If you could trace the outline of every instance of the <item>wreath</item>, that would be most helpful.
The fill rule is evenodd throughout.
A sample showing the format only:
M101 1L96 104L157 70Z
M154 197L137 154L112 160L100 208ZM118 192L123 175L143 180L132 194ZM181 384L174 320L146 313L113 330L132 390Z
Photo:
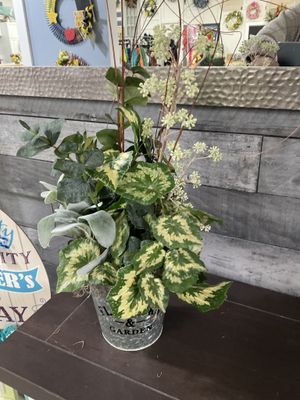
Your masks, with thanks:
M233 11L226 16L225 21L226 27L230 30L235 30L237 29L242 25L243 21L243 17L241 11Z
M199 8L204 8L208 5L209 1L210 0L194 0L194 5Z
M260 6L258 2L254 1L248 5L246 12L247 18L251 20L254 20L258 18L260 14Z
M287 9L287 7L283 4L276 6L276 9L271 9L267 11L265 19L268 23L269 22L278 17L281 13Z
M88 66L88 63L83 59L75 54L67 52L68 51L60 51L58 55L58 57L56 61L56 64L60 66Z
M71 45L77 44L85 40L91 36L93 29L93 25L95 21L94 6L91 0L82 0L81 2L83 9L78 10L78 9L74 11L75 24L76 28L65 28L60 24L59 20L59 16L57 10L57 0L46 0L46 14L50 28L53 33L59 41L63 42L64 44Z
M156 13L157 9L157 5L156 0L149 0L145 2L144 8L144 12L146 17L151 17Z

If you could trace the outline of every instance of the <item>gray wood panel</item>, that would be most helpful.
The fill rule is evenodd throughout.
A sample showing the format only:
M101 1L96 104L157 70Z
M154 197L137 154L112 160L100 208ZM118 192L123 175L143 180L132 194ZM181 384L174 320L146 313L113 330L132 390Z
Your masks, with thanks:
M51 207L44 204L43 201L35 198L24 195L19 195L3 191L0 190L0 209L10 216L18 225L35 228L39 220L52 212Z
M220 235L210 233L204 235L205 239L201 257L205 263L209 272L226 278L243 282L256 286L262 287L295 296L300 296L300 251L278 247Z
M196 68L197 80L200 86L205 82L196 104L212 106L256 108L300 110L300 99L298 94L300 85L300 68L295 68L274 67L270 68L264 67L233 67L229 68L223 67L210 68L207 74L207 67ZM2 67L0 78L0 93L4 95L54 98L100 100L111 100L111 95L105 78L106 68L83 67L79 68L47 67ZM168 69L156 67L150 70L163 77L167 75ZM190 104L190 99L183 97L182 104ZM153 102L160 102L158 98L153 98ZM285 82L293 82L293 85L281 83Z
M51 163L49 162L32 159L28 159L11 156L0 155L0 161L1 179L0 177L1 190L25 196L40 198L40 193L46 189L38 182L43 181L50 183L54 183L57 181L50 175L51 171Z
M228 236L236 237L248 240L272 245L300 250L300 204L299 199L254 193L247 193L208 187L202 187L196 190L189 189L190 198L194 205L219 217L224 219L224 226L214 225L213 232Z
M291 197L300 198L300 141L296 139L289 139L284 142L278 138L264 138L263 147L263 152L261 160L261 163L258 192Z
M187 131L182 135L181 141L183 148L191 148L196 141L204 142L209 146L219 146L223 157L221 161L216 163L208 159L195 161L190 170L195 170L199 171L204 185L231 189L240 190L248 192L256 192L260 155L262 138L258 136L243 135L211 132L193 132Z

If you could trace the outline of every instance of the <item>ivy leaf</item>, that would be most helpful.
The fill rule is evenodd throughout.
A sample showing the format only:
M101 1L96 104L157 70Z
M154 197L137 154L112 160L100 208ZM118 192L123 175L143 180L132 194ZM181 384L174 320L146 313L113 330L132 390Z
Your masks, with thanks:
M78 203L86 199L90 187L88 183L84 181L80 178L72 178L64 177L58 184L57 188L58 190L57 196L58 200L64 203Z
M163 283L160 278L155 278L153 274L149 273L144 273L141 277L139 281L139 285L141 292L141 294L145 301L149 304L154 308L159 308L162 312L166 313L166 308L168 304L169 298L168 292L165 287Z
M225 301L228 290L232 282L224 282L214 286L210 286L206 284L196 285L189 289L183 293L177 295L180 299L196 307L199 311L206 312L219 308L223 303Z
M190 220L186 216L179 214L174 215L162 216L155 220L148 215L145 218L150 226L155 239L170 249L181 248L189 248L189 246L200 246L202 242L198 227Z
M118 130L114 129L104 129L96 133L97 138L99 142L103 145L102 150L104 151L110 149L117 149L118 147Z
M95 150L88 150L82 153L82 160L86 167L92 169L94 169L102 165L102 164L104 160L104 156L102 151L98 149L93 149Z
M139 287L137 283L138 279L137 273L132 266L131 266L121 268L118 272L118 278L116 283L107 296L107 300L110 306L114 316L123 319L127 319L143 314L148 310L149 306L141 294Z
M98 212L84 216L78 218L79 221L86 221L89 225L96 239L101 246L107 248L111 246L114 243L116 235L116 225L113 219L110 214L103 210L98 211Z
M97 267L90 273L89 278L89 284L92 285L108 285L110 286L115 284L117 279L117 271L114 266L110 263L108 262L104 262L103 264Z
M72 292L81 289L84 285L88 284L88 274L84 275L78 275L77 271L92 261L100 256L100 248L96 241L85 239L76 239L59 252L60 262L57 271L58 278L57 285L57 292Z
M174 179L167 166L161 163L154 163L138 162L126 175L118 187L117 192L125 198L141 204L148 205L153 204L157 199L161 199L172 190L175 184Z
M66 177L75 178L82 175L85 169L84 165L81 164L77 162L71 160L57 159L53 166L54 169L59 171L63 173Z
M198 256L192 252L186 249L177 249L171 251L167 253L165 261L163 274L162 278L164 283L169 290L173 292L183 292L185 291L197 282L200 272L204 272L206 270L203 264L200 260Z
M127 218L125 211L123 211L117 219L116 222L116 235L115 240L110 250L111 255L115 258L119 257L124 253L129 236L130 232L130 230Z
M162 245L160 243L152 241L148 241L135 255L132 261L132 263L138 274L145 270L152 270L161 266L164 260L165 256L165 252Z
M72 153L77 153L80 147L83 142L83 136L79 133L75 133L77 134L70 135L63 139L63 140L59 146L55 150L55 155L58 157L65 157Z

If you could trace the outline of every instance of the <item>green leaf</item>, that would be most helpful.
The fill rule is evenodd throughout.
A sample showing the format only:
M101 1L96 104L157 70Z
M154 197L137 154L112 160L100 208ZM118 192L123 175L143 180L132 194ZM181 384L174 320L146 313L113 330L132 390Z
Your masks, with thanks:
M74 223L70 223L59 225L54 228L51 233L51 237L60 236L67 236L75 238L78 238L84 236L84 237L88 236L89 237L91 236L91 232L87 224L76 222Z
M173 178L166 165L159 163L154 163L138 162L126 175L118 187L117 192L127 199L145 205L149 205L155 202L156 200L164 198L164 196L172 190L175 184Z
M32 129L25 121L19 120L19 122L21 125L25 130L22 134L22 140L26 142L30 141L35 136L39 134L40 129L39 125L35 125Z
M136 270L139 274L145 270L152 270L157 268L161 266L164 260L165 256L165 252L162 245L160 243L152 241L148 241L135 255L133 259L132 263Z
M123 319L128 319L140 315L144 313L148 310L149 306L148 304L141 295L139 287L137 283L138 279L137 273L132 266L131 266L121 268L118 272L118 277L117 281L115 285L110 291L107 297L107 300L112 310L114 316Z
M58 157L65 157L72 153L77 153L80 147L83 142L83 136L79 133L75 133L77 134L70 135L63 139L61 143L55 151L55 155Z
M80 221L84 220L88 223L96 239L101 246L107 248L111 246L114 242L116 237L116 224L110 214L103 210L98 211L98 212L84 216L79 217L78 220Z
M19 120L19 122L23 128L30 132L32 132L31 127L24 121L23 120Z
M109 149L110 150L106 150L103 152L104 158L104 164L106 164L116 159L117 159L120 154L121 153L117 150Z
M132 67L131 70L134 74L138 74L142 76L147 79L150 78L151 75L149 74L147 70L142 67L138 66L134 66L136 67Z
M185 207L182 207L183 212L186 211L197 219L199 222L200 223L204 225L209 225L215 222L222 224L222 219L220 219L212 215L201 210L190 207L183 206Z
M57 120L52 121L44 126L44 134L48 139L51 146L54 146L60 136L64 121L59 119Z
M115 85L120 86L122 85L122 75L120 69L116 68L110 67L107 71L105 76L107 80L111 82Z
M66 177L73 177L75 178L82 175L85 169L84 165L81 164L77 162L71 160L57 159L53 166L54 169L59 171L63 173Z
M139 249L140 247L141 242L139 238L132 236L130 237L129 237L127 249L125 253L123 255L123 260L124 266L131 265L132 265L133 258Z
M227 292L232 282L224 282L214 286L210 286L206 284L196 285L185 292L177 295L180 299L196 307L200 311L205 312L213 310L218 308L222 305L226 298Z
M51 146L47 138L39 135L36 135L26 144L20 148L17 152L17 156L19 157L23 157L27 158L32 157L37 154L51 147Z
M127 152L123 153L120 153L117 158L108 163L103 165L97 169L97 178L103 183L111 190L115 191L123 177L130 167L133 157L132 152Z
M125 80L125 87L134 87L138 88L139 86L139 85L144 83L144 80L140 78L132 76L127 76Z
M52 231L55 227L55 216L56 215L52 214L43 218L38 222L37 227L37 232L39 241L42 248L47 248L49 245L52 236L51 233Z
M102 145L103 145L102 150L104 151L110 149L117 149L118 147L118 130L114 129L104 129L96 133L97 138Z
M111 255L115 258L117 258L121 256L124 252L125 251L127 242L129 237L130 231L127 218L125 211L123 211L119 216L116 221L116 235L115 240L110 250Z
M139 285L141 290L141 294L145 301L149 304L154 308L159 308L162 312L166 313L166 308L168 304L169 298L168 292L162 282L160 278L155 278L153 274L149 273L144 273L141 277L139 281Z
M128 203L126 209L127 209L128 217L130 221L134 226L135 228L140 229L146 229L147 225L144 219L144 215L150 214L154 212L154 209L152 205L148 206L133 202L129 202L131 203Z
M148 100L148 98L142 96L138 88L133 86L132 86L125 88L125 93L124 100L127 106L128 105L139 105L143 106L147 104Z
M78 275L77 271L92 261L100 256L100 248L96 241L85 239L78 239L73 241L62 250L59 252L60 262L57 271L58 278L57 285L57 292L70 292L78 290L88 283L88 275Z
M82 155L83 162L87 168L94 169L102 165L104 160L104 156L102 150L96 149L92 150L89 150L85 151Z
M162 278L164 283L169 290L173 292L184 292L198 281L199 273L206 271L204 265L200 260L198 256L192 252L186 249L177 249L171 251L167 253L165 261L163 274Z
M179 214L174 215L162 216L157 219L158 220L153 220L148 214L145 218L149 224L151 228L153 234L156 239L165 246L171 249L178 248L187 248L190 246L198 246L202 244L202 239L199 233L198 227L190 220L186 216Z
M88 192L90 187L88 183L84 181L80 178L72 178L64 177L58 184L57 188L58 190L58 197L57 195L58 200L64 203L78 203L86 199Z
M92 271L89 276L89 284L92 285L108 285L110 286L115 284L117 279L117 271L114 266L110 263L109 262L105 262L99 266Z

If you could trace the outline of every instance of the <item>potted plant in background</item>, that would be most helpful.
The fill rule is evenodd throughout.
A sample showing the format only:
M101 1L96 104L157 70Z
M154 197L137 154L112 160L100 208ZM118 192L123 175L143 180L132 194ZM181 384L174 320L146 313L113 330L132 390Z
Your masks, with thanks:
M25 145L17 151L19 156L30 157L52 147L56 158L53 164L53 171L58 175L57 186L42 182L46 189L42 194L46 204L57 204L55 212L41 220L38 225L39 239L42 247L47 247L53 236L67 236L72 239L60 252L60 261L57 271L57 292L72 292L91 289L104 338L112 345L123 350L137 350L147 347L156 341L161 334L163 317L168 305L170 292L203 312L218 308L225 299L230 283L226 282L211 286L206 282L205 275L206 269L199 257L202 245L201 230L208 231L211 223L218 220L212 216L194 208L188 201L185 186L190 184L197 188L200 184L200 177L197 171L191 171L193 162L200 158L211 159L214 163L221 159L219 148L198 141L190 148L181 147L181 136L196 125L196 119L188 109L177 107L184 95L192 100L200 94L194 70L183 68L180 60L181 38L181 25L169 27L156 26L152 52L160 64L169 63L167 76L151 74L141 67L125 68L124 61L121 69L109 67L106 77L115 95L117 119L110 117L111 126L90 137L86 132L69 135L59 142L63 122L58 120L43 127L31 127L23 121ZM142 119L135 109L135 105L146 105L150 96L158 96L161 103L160 115L157 122L147 117ZM178 58L170 49L170 40L177 42ZM134 135L131 143L125 141L126 132Z

